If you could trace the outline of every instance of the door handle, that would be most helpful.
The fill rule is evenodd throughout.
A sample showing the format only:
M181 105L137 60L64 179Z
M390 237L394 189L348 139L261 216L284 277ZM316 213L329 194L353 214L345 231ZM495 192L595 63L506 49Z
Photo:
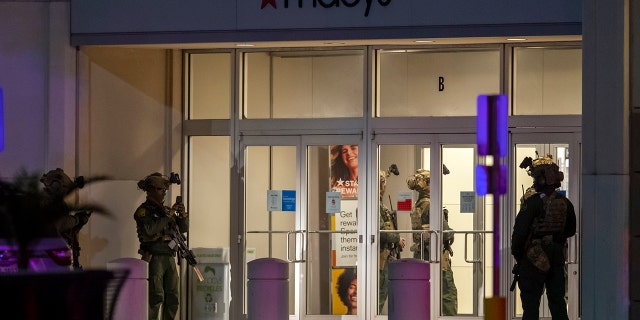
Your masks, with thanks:
M292 263L305 262L305 260L302 256L303 254L301 253L301 258L297 259L297 234L301 234L302 238L302 244L304 244L305 234L305 230L293 230L287 232L286 245L287 248L286 253L286 257L288 262ZM294 259L291 259L290 254L290 239L291 235L294 235L294 250L295 254L294 255ZM302 246L301 247L301 251L303 251Z

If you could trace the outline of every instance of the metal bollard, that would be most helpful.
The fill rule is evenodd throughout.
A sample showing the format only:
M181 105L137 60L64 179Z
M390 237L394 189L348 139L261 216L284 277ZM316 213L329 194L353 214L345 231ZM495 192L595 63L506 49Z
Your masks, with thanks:
M248 310L248 320L287 320L289 317L289 285L288 281L289 271L289 264L285 261L273 258L261 258L248 262L247 306Z
M389 306L388 320L404 320L408 319L417 320L425 320L430 319L430 264L422 260L409 258L392 261L389 265L389 296L388 300Z
M125 269L129 271L127 279L119 279L124 283L115 302L115 309L112 315L112 319L116 320L135 319L148 319L148 263L138 258L120 258L107 263L107 270L116 270Z

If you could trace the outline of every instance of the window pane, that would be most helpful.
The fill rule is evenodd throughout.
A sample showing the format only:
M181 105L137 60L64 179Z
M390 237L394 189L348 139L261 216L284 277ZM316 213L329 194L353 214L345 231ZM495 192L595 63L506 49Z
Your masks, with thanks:
M190 137L190 150L189 194L188 211L192 213L190 219L189 245L193 248L198 247L229 247L230 213L230 179L229 162L230 138L225 136Z
M582 50L578 48L525 48L514 48L514 98L513 106L515 115L536 115L581 114L582 106Z
M231 89L231 60L230 53L199 53L189 55L190 60L189 79L189 119L230 119Z
M377 116L382 117L435 116L474 116L476 112L476 102L478 94L490 94L500 92L500 52L496 49L485 50L436 52L432 51L378 50L378 58L379 64L377 92L378 92Z
M341 117L361 117L363 113L364 56L364 50L341 50L339 51L301 51L279 52L260 52L246 53L244 58L245 68L243 114L244 118L251 119L284 118L318 118Z

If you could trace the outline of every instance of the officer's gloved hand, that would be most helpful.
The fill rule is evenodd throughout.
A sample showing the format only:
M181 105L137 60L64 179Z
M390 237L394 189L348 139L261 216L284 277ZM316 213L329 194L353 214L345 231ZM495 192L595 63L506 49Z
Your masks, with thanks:
M175 212L176 215L182 218L185 218L187 215L185 207L183 203L181 202L176 202L171 208L172 211Z
M422 230L427 231L431 230L430 229L430 225L428 224L423 224L422 226Z

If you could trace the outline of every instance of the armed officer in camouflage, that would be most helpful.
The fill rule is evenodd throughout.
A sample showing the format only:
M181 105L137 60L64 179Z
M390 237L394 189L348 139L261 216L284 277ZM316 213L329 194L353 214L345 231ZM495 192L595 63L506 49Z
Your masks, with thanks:
M44 186L44 190L48 196L49 206L60 206L61 212L69 212L55 221L55 227L59 235L65 240L72 251L72 265L75 270L83 269L79 262L79 257L80 247L78 239L80 230L88 221L92 211L82 210L71 214L71 210L64 199L74 190L83 188L85 183L84 177L80 176L73 181L61 168L57 168L44 173L40 180Z
M412 230L421 230L425 231L422 237L422 241L419 233L414 233L413 238L413 243L410 249L414 254L414 258L419 259L430 260L429 250L430 236L425 232L430 230L429 224L430 216L430 171L422 169L418 169L415 174L407 179L407 185L410 189L418 192L418 198L410 215L412 227ZM455 285L451 264L451 257L453 253L451 246L454 240L454 233L443 233L443 243L444 243L441 262L442 310L442 315L457 315L457 289ZM448 223L448 210L444 209L443 216L443 230L452 230ZM448 174L449 170L443 164L443 174Z
M518 283L521 293L523 312L522 320L539 319L539 305L542 294L545 289L551 314L554 320L568 319L565 297L565 255L568 238L574 235L576 231L576 218L573 204L562 194L555 190L560 187L564 176L550 156L534 159L527 156L519 167L527 169L528 174L534 179L535 194L524 197L513 228L511 252L519 266L519 278Z
M169 180L156 171L138 182L138 188L146 192L146 201L137 208L134 215L140 245L139 252L144 260L149 263L149 319L157 320L162 306L162 319L167 320L175 318L179 305L179 278L175 260L176 251L170 245L171 239L169 235L171 228L177 225L180 232L187 232L188 226L188 216L182 203L178 201L170 208L163 205L167 190L169 186Z
M380 232L380 245L379 268L379 286L378 313L381 314L388 295L388 270L390 262L400 258L400 253L405 244L405 239L400 237L398 233L390 232ZM383 199L386 189L386 182L391 173L395 175L400 175L396 165L392 164L387 171L379 171L380 193L380 205L379 224L381 230L397 230L397 212L386 207Z

